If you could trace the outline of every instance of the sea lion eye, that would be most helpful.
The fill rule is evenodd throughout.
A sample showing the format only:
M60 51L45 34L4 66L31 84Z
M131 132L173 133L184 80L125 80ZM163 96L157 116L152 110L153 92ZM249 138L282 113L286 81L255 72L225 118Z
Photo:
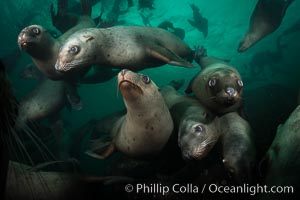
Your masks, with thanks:
M142 79L145 84L149 84L151 81L151 80L148 76L144 75L143 74Z
M208 83L208 84L210 87L214 87L216 84L216 79L210 79Z
M79 46L72 46L69 51L71 54L77 54L79 51L80 50Z
M204 131L204 127L202 125L198 125L194 127L194 131L197 132L203 132Z
M241 87L243 87L243 83L242 80L237 80L237 84Z
M39 35L40 33L40 29L38 28L33 28L32 31L35 35Z

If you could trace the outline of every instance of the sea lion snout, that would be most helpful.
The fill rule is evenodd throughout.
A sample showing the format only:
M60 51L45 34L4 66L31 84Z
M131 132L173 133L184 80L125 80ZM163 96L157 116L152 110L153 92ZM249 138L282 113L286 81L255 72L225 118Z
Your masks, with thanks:
M235 89L231 87L227 87L229 88L226 88L225 92L230 96L228 97L233 97L235 94Z

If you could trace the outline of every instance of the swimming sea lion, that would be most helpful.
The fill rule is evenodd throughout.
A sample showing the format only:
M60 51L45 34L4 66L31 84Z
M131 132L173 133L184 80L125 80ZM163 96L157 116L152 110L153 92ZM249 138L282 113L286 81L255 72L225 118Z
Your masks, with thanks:
M115 27L99 29L95 28L89 28L78 31L68 38L60 50L58 58L54 68L61 72L66 72L83 69L92 64L97 64L109 67L118 68L127 68L135 71L150 67L156 67L164 64L168 64L187 67L192 67L192 64L183 59L188 58L193 56L193 51L184 42L174 35L163 29L158 28L135 26L115 26Z
M116 149L130 157L138 158L146 156L152 156L159 153L167 142L173 130L173 122L167 106L155 83L146 75L138 74L128 70L122 70L118 75L118 87L122 94L127 111L127 113L110 124L110 129L109 133L112 140L106 153L102 154L102 157L106 157L112 153L114 149ZM101 158L95 150L103 147L103 144L94 142L92 149L86 152L90 155Z
M164 86L160 90L169 108L174 122L174 127L178 126L177 131L178 129L178 144L181 149L182 155L185 160L200 160L206 156L214 146L218 140L219 136L218 121L218 117L214 118L213 114L202 106L198 100L194 98L182 95L177 92L174 87L170 86Z
M190 4L190 6L193 11L193 20L188 20L188 21L192 26L196 28L201 32L203 33L204 37L207 37L208 33L208 20L200 14L199 9L195 4Z
M60 48L64 41L73 33L83 28L95 27L96 26L94 22L88 14L90 14L89 11L87 15L83 12L84 15L79 18L77 25L70 29L58 38L57 39L53 38L47 30L41 26L37 25L32 25L25 28L21 31L18 37L18 44L21 49L26 51L31 57L34 63L43 74L47 77L53 80L59 80L63 78L63 75L57 72L54 67L58 54Z
M259 41L276 30L280 25L288 7L294 0L259 0L257 3L255 8L250 19L249 29L240 43L238 48L238 52L243 52L245 51L254 45Z
M235 112L231 112L220 117L220 126L219 126L221 133L222 151L223 161L225 168L233 177L236 182L240 184L243 183L251 183L253 176L255 164L255 148L253 140L253 133L251 128L248 122L241 117Z
M300 149L299 143L300 139L300 106L296 106L298 107L293 111L285 122L285 123L278 126L276 135L262 162L266 172L265 177L264 183L270 186L276 185L283 186L289 186L291 185L298 188L293 188L298 191L300 184L299 178L300 170L300 159L299 155Z
M73 86L64 81L53 81L49 79L45 79L32 91L28 94L27 94L25 98L20 101L17 122L20 127L23 127L27 122L31 122L40 120L58 113L65 105L69 105L69 101L74 103L74 105L80 105L80 98L77 94Z
M241 77L239 73L234 67L227 63L217 58L211 57L206 55L206 50L202 48L200 53L196 55L195 60L199 63L203 70L197 74L191 81L185 93L192 93L192 91L202 104L212 111L218 114L222 114L236 110L240 108L242 104L241 98L243 90L243 83Z

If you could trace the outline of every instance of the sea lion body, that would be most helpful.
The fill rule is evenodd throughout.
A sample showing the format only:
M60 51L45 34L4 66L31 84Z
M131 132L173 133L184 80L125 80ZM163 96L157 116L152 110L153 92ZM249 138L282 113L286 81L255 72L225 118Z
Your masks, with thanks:
M147 76L141 74L137 74L128 70L122 70L118 75L118 81L119 89L122 94L127 111L127 113L120 117L114 117L114 122L110 121L111 125L111 129L109 133L112 140L112 145L121 152L131 157L137 158L151 156L158 154L167 142L173 130L173 122L167 106L165 103L163 98L154 82ZM89 151L87 153L93 156L93 152Z
M61 48L55 68L61 72L65 72L76 69L79 70L92 64L96 64L116 68L126 68L132 70L139 70L150 67L156 67L165 64L169 64L188 67L192 67L192 64L184 60L184 58L190 58L193 52L184 42L174 35L165 30L158 28L135 26L116 26L109 28L89 28L78 31L68 38L68 39Z
M250 19L250 23L248 32L247 32L242 40L239 45L238 51L241 52L245 51L254 45L259 41L276 30L280 25L285 14L287 7L295 0L277 0L273 1L269 0L259 0L254 10Z
M161 92L170 110L176 129L174 130L178 130L178 144L181 149L182 155L185 160L200 160L206 156L210 151L218 140L219 136L218 119L214 118L213 114L202 106L198 100L191 97L181 95L171 86L166 86L161 88Z
M300 184L299 178L300 170L300 159L299 155L300 149L299 143L300 139L300 106L298 106L290 115L283 125L278 126L276 135L272 143L265 156L264 161L266 161L266 171L264 183L270 186L277 185L291 185L295 187L294 189L299 188Z
M252 130L248 122L239 116L239 114L235 112L231 112L220 117L220 126L222 146L222 150L223 162L226 169L233 177L237 183L249 183L253 180L252 177L254 172L255 160L255 147L252 139L253 135Z
M53 81L49 79L45 79L31 92L21 101L19 107L19 111L17 120L22 126L28 122L37 121L58 113L64 106L68 104L68 100L72 100L68 97L70 89L66 82L62 81ZM80 99L77 100L80 101Z
M240 75L238 71L232 66L227 63L220 60L216 58L208 56L204 56L196 59L196 61L202 66L202 71L198 73L190 83L189 87L187 88L186 92L189 93L193 92L199 101L206 107L212 111L218 114L222 114L236 110L242 106L241 96L243 91L243 83Z

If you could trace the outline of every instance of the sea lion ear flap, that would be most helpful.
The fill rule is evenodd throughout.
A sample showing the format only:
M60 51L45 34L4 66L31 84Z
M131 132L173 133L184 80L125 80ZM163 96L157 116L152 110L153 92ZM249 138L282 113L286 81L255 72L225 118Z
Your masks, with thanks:
M268 151L267 153L263 158L258 164L258 169L260 178L261 177L265 177L267 172L268 172L268 170L271 165L272 160L270 155Z
M189 83L185 91L186 94L190 94L193 93L192 89L192 85L196 77L197 76L194 76Z

